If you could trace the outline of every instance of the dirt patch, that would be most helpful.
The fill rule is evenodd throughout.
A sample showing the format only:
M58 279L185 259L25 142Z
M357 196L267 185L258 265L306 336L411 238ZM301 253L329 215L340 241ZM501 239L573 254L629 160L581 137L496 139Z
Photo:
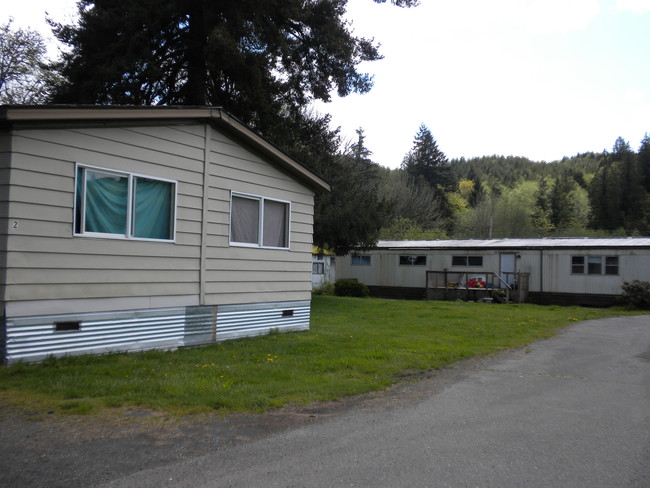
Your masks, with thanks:
M126 408L105 411L98 415L78 416L53 415L42 412L26 412L0 403L0 487L85 487L100 484L145 469L200 455L236 444L262 438L283 431L326 420L353 410L373 412L383 409L392 409L412 404L439 392L474 371L485 368L496 356L461 361L446 369L410 376L387 390L342 399L338 401L318 403L305 406L290 405L264 414L235 414L224 417L213 415L174 417L153 410ZM516 354L516 350L498 355Z

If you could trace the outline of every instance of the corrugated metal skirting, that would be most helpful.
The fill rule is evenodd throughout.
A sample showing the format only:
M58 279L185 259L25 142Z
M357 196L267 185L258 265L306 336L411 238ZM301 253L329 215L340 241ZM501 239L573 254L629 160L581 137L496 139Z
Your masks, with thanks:
M151 349L174 349L180 347L209 344L225 340L264 334L274 329L282 331L309 330L310 301L289 302L218 306L203 306L93 313L6 318L5 361L10 364L21 361L30 362L40 361L52 356L56 357L68 355L91 354L125 351L139 351Z

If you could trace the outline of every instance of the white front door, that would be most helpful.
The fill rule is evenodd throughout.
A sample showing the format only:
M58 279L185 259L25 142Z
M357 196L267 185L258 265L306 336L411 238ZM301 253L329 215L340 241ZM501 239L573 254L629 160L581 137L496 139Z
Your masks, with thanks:
M500 256L500 275L503 280L511 286L515 285L516 279L516 253L501 253ZM500 282L500 287L503 288L504 286L502 282Z

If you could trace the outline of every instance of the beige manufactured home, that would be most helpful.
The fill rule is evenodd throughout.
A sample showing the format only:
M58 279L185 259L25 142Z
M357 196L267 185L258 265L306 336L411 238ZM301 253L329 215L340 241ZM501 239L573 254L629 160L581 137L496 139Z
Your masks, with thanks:
M517 300L543 304L612 305L621 294L624 281L636 280L650 281L650 238L615 238L597 239L575 238L548 238L540 239L450 240L418 241L380 241L374 250L337 258L337 277L355 279L368 285L373 295L422 299L426 297L440 299L477 299L499 297L506 292Z
M330 189L326 183L219 108L201 107L114 107L0 106L0 231L1 261L0 298L2 335L0 342L5 362L41 360L49 356L179 347L265 333L272 329L301 330L309 328L312 260L313 203L315 192Z

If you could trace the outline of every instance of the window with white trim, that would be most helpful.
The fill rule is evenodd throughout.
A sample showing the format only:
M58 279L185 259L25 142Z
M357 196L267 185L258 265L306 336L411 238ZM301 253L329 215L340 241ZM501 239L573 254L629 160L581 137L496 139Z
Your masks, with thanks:
M173 241L175 237L176 193L177 184L175 181L90 166L77 165L76 173L74 234L79 236Z
M572 256L572 260L571 269L572 274L584 274L585 272L585 267L584 269L585 261L585 257L583 256Z
M426 255L399 255L399 266L426 266Z
M452 266L462 266L475 267L479 267L483 266L483 256L471 255L466 256L460 255L452 256Z
M571 256L571 274L602 275L618 275L619 264L619 260L618 256Z
M369 266L371 263L371 256L369 255L352 255L351 258L351 264L354 265L358 265Z
M313 262L312 265L312 273L316 275L323 275L325 270L324 266L324 262Z
M605 256L605 275L618 275L619 260L618 256Z
M258 196L233 193L231 197L230 236L230 245L285 249L289 249L289 229L290 203Z

